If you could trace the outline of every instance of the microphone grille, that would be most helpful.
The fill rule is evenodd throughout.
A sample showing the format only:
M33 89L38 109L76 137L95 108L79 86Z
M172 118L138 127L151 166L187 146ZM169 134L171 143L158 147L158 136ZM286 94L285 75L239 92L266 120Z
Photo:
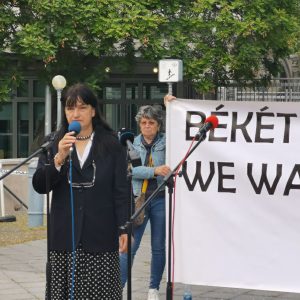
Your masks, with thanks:
M77 121L73 121L69 124L68 129L69 133L70 132L74 131L76 136L78 133L79 135L79 133L81 130L81 126L79 122Z
M212 124L212 128L214 129L218 126L219 122L218 118L214 115L209 116L207 119L206 117L205 123L210 123Z
M118 134L120 143L124 146L128 145L126 143L127 140L129 140L132 144L134 140L134 135L129 129L123 128L119 130Z

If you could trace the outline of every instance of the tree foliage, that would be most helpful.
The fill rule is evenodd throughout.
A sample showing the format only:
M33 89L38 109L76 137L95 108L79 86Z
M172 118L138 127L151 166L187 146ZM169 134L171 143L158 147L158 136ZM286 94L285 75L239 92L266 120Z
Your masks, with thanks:
M16 83L24 66L35 64L40 71L40 76L49 81L55 74L63 74L70 83L79 80L88 82L96 87L104 79L106 63L113 59L119 67L130 71L137 55L155 63L160 59L168 57L183 59L185 75L199 90L206 91L221 85L227 86L232 79L239 82L252 80L258 77L265 81L277 74L280 68L280 60L295 52L295 47L299 41L299 0L166 0L162 1L154 0L36 0L7 0L0 3L0 69L3 77L2 86L7 86L12 82ZM13 52L18 58L18 63L7 58L7 52ZM0 88L0 95L3 99L3 88Z

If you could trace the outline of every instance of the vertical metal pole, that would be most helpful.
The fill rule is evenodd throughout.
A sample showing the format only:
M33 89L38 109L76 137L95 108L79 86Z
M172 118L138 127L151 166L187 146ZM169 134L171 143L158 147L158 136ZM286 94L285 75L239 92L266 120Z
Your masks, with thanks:
M5 209L4 196L3 181L4 180L0 180L0 203L1 213L1 217L4 217L5 215ZM0 170L2 169L2 165L0 162Z
M45 92L45 136L46 136L51 133L52 129L51 118L51 94L49 85L46 85Z
M168 82L168 93L169 95L173 95L173 91L172 84L171 82Z
M128 203L128 222L126 222L127 234L128 239L127 242L127 295L127 300L131 300L132 298L132 249L131 240L133 229L133 224L131 220L131 216L133 215L134 211L134 201L132 187L132 166L129 154L129 149L127 149L127 159L128 163L127 176L127 180L129 192L129 199L130 203Z
M234 91L234 101L237 101L237 89L235 86Z
M174 184L173 179L173 177L171 176L168 183L169 204L168 210L169 208L168 221L168 248L167 263L168 267L167 276L166 299L168 300L172 300L173 294L172 272L172 197ZM172 83L168 81L168 93L169 95L173 95Z
M172 300L173 298L173 292L172 271L172 235L173 231L172 224L172 199L174 184L174 179L172 175L169 179L168 184L169 205L168 206L168 246L167 265L168 265L167 276L166 298L168 300Z
M62 90L60 89L58 89L57 92L57 121L56 128L58 131L61 121L61 94Z
M49 167L50 169L49 158L50 160L49 150L47 150L47 162L45 165L46 172L45 170L46 178L45 177L46 190L46 196L47 202L46 200L47 210L47 252L46 273L46 289L47 291L46 296L46 300L51 300L51 289L52 273L50 261L50 239L51 233L50 212L50 197L49 193L50 189Z
M128 247L127 256L127 264L128 262L127 269L127 300L131 300L132 298L132 253L131 238L133 230L133 223L130 221L126 223L127 229L128 242L127 247Z

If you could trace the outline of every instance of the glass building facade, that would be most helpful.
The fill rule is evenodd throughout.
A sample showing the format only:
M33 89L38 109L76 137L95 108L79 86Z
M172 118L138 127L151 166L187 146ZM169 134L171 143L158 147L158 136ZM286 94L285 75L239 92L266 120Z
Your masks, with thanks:
M27 157L35 151L42 143L45 133L45 84L34 77L25 77L16 91L12 91L12 97L6 102L0 104L0 159L17 158L23 158ZM100 108L105 118L115 131L125 127L137 133L138 129L134 118L140 105L159 103L162 104L164 95L168 92L168 85L164 83L158 83L156 77L152 78L143 79L129 79L124 78L114 79L110 82L104 83L98 95ZM54 90L52 97L52 123L55 124L56 114L56 95Z
M45 94L46 86L36 77L24 77L24 79L16 90L12 92L11 99L0 104L0 159L19 158L26 158L41 146L45 135ZM142 76L134 78L127 78L123 76L112 78L103 84L98 95L100 109L105 118L112 128L117 131L122 128L127 128L137 135L138 131L137 125L135 120L135 116L139 107L146 104L163 104L163 96L168 93L168 84L157 82L157 74L150 77ZM223 100L258 100L262 101L266 100L277 101L300 101L300 95L299 91L300 81L298 77L291 79L278 79L271 81L270 85L262 91L250 89L249 91L245 89L241 90L237 87L221 88L221 92L218 93L218 99L223 96ZM209 95L201 95L196 93L189 84L182 82L172 85L174 95L180 98L195 99L214 99ZM55 129L56 115L56 91L52 88L52 128ZM224 96L222 92L224 89Z
M25 157L29 155L34 141L43 130L45 112L45 86L36 79L32 78L28 78L23 80L17 90L12 92L12 97L8 101L1 104L0 107L0 159L7 158Z

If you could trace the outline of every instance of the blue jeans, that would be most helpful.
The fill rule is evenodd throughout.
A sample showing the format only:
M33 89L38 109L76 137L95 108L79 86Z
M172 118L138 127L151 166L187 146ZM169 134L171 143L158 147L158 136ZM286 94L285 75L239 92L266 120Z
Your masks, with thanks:
M165 197L158 197L151 201L145 212L145 218L143 224L138 227L134 228L134 241L132 247L132 263L138 249L147 224L150 219L151 231L151 270L150 283L149 288L154 289L159 289L161 279L164 271L165 263L165 241L166 237L165 218ZM122 253L124 254L120 254L121 278L122 287L124 287L126 283L127 279L127 254Z

